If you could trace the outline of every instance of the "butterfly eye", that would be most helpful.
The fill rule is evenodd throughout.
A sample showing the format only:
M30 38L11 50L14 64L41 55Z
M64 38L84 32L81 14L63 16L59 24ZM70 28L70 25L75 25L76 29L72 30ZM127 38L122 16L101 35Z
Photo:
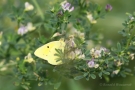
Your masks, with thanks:
M49 48L49 46L46 47Z

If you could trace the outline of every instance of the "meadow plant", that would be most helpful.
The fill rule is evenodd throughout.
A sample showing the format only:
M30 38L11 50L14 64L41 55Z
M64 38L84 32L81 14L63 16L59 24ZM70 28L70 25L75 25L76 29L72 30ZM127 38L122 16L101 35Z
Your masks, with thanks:
M131 14L127 13L128 19L123 23L124 29L119 31L119 33L124 38L114 46L110 47L104 46L97 47L87 48L92 43L88 44L87 42L91 41L95 42L100 41L98 37L100 35L99 33L95 36L91 30L96 23L98 23L98 19L105 18L105 15L113 10L111 5L109 4L103 7L94 3L88 2L84 0L73 0L72 3L67 1L59 2L50 7L50 9L43 13L43 12L36 1L34 5L32 2L25 2L22 10L18 7L13 7L13 11L10 15L11 20L16 23L16 27L12 34L8 34L2 30L0 33L0 72L3 72L7 70L11 67L13 68L14 76L18 79L15 81L15 85L21 85L24 89L29 90L31 86L31 81L36 82L38 86L44 85L53 85L54 89L58 89L61 84L62 77L71 78L69 79L79 80L84 78L88 81L90 78L95 79L98 77L102 79L121 76L119 77L133 76L132 70L128 68L129 62L134 59L135 41L135 33L134 29L135 23L135 13ZM64 63L57 65L52 65L47 61L35 56L34 53L37 48L50 42L54 41L58 41L62 38L65 43L64 51L63 51L56 47L56 56L58 57L58 61L60 60ZM55 76L56 73L59 76ZM45 52L47 51L42 51Z

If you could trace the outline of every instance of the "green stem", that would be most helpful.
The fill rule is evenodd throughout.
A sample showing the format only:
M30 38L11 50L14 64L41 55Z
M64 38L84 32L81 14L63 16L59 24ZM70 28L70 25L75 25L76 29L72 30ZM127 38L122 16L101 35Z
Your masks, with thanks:
M134 33L133 31L130 37L127 42L125 50L126 49L127 50L133 37L135 35L135 31Z
M42 20L46 19L45 18L43 13L36 0L32 0L36 7L40 15Z

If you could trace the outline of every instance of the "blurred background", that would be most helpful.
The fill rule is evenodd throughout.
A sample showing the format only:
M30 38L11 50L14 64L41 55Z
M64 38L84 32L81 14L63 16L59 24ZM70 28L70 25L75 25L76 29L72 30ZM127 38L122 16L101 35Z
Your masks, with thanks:
M131 13L133 13L135 10L134 3L135 5L135 0L90 0L88 1L96 3L104 7L108 4L112 5L113 9L112 10L109 14L106 15L105 19L99 19L93 29L94 30L95 30L102 33L102 35L103 41L100 43L102 44L115 45L121 39L121 35L118 34L118 31L123 29L122 23L127 19L126 12ZM128 77L124 78L118 77L116 78L112 78L111 77L110 82L106 82L104 79L100 79L98 78L94 80L90 79L92 80L87 81L84 79L77 81L71 79L63 78L63 81L59 89L58 90L99 90L134 90L135 86L135 77ZM27 1L33 4L34 6L33 0L0 0L0 31L6 31L12 33L10 30L11 29L15 29L16 25L16 23L11 21L8 15L13 12L12 11L11 7L14 5L14 6L25 5L23 4ZM13 86L16 79L12 75L12 69L9 69L8 73L6 72L2 73L1 71L0 74L0 90L25 90L20 87ZM61 0L37 0L37 1L44 12L49 9L50 6L48 5L52 5L58 1L63 1ZM42 86L38 87L38 85L33 82L32 81L31 90L53 90L53 87L51 86ZM129 66L130 66L133 71L133 66L135 66L135 61L131 61Z

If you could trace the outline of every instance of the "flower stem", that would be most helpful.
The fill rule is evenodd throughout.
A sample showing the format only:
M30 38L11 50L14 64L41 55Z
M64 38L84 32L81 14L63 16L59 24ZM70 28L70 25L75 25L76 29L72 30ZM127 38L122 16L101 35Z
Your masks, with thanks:
M43 13L40 7L39 6L39 5L36 0L32 0L36 7L40 15L42 20L46 19L45 18Z
M133 37L135 35L135 31L134 33L133 31L130 37L127 42L125 50L126 49L127 50Z

